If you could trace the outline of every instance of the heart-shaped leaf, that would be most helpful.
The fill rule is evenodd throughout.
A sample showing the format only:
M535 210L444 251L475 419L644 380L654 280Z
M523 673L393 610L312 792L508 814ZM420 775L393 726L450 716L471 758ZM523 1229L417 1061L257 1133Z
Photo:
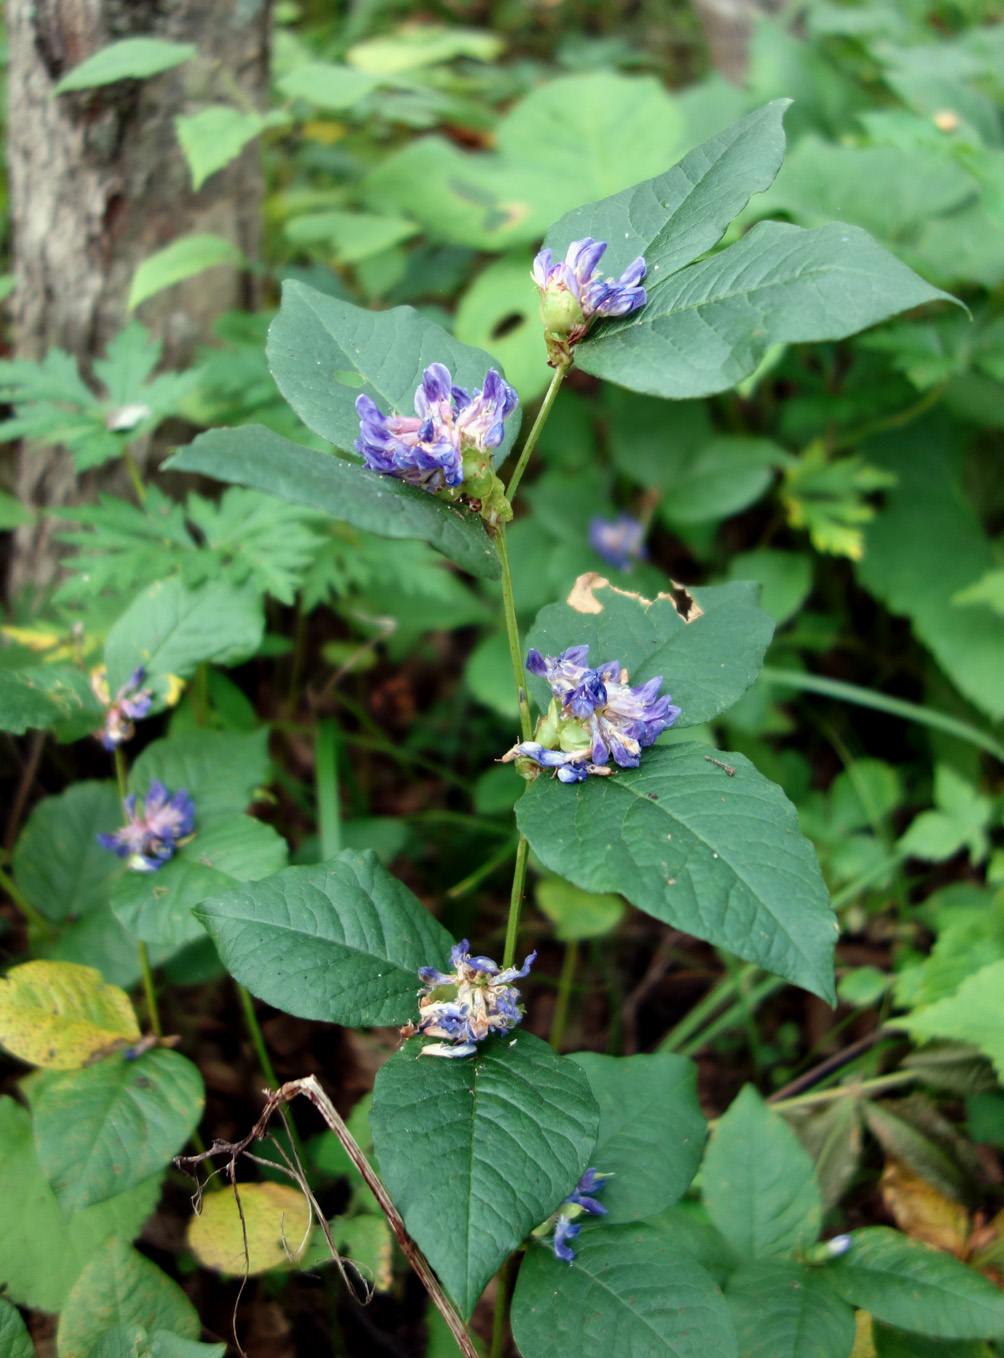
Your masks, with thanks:
M289 501L321 510L355 527L389 538L415 538L426 541L471 574L488 579L498 578L502 569L479 516L465 507L448 505L429 492L367 469L359 462L309 449L285 439L262 426L250 425L237 428L212 430L200 435L164 464L171 470L195 472L263 491Z
M226 968L254 995L288 1014L355 1027L402 1023L417 1016L418 968L445 965L453 939L408 889L383 869L374 853L346 851L324 864L292 868L205 901L194 912L214 940Z
M535 854L546 867L589 891L617 891L646 913L720 946L835 1003L832 958L838 929L813 848L799 832L796 812L779 787L762 777L743 755L724 753L717 756L734 774L712 762L704 744L688 743L643 751L641 767L567 786L548 776L538 777L516 804L517 822Z
M371 1125L382 1176L409 1229L463 1315L469 1315L490 1278L513 1249L565 1199L589 1164L597 1133L598 1111L582 1069L529 1033L485 1040L475 1055L461 1059L420 1058L421 1040L410 1041L381 1068L375 1083Z

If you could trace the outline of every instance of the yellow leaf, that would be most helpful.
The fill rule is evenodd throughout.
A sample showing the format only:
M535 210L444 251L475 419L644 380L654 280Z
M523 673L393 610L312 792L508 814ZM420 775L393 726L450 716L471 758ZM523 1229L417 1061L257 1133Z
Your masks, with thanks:
M849 1358L876 1358L876 1350L874 1342L872 1320L870 1313L859 1309L855 1316L856 1327L855 1342Z
M0 1042L13 1055L33 1065L49 1069L70 1070L80 1068L109 1048L113 1049L139 1039L140 1033L133 1007L125 991L106 984L97 969L66 962L31 961L11 969L0 983Z
M900 1229L911 1237L962 1258L966 1256L969 1231L969 1217L964 1207L948 1198L901 1162L891 1157L887 1159L880 1183L883 1199Z
M277 1269L286 1270L296 1266L307 1243L310 1210L302 1192L289 1185L264 1182L238 1185L247 1236L248 1272L254 1274ZM244 1238L240 1214L232 1189L226 1188L204 1196L200 1214L191 1220L188 1231L188 1244L203 1265L224 1274L241 1275L245 1270Z

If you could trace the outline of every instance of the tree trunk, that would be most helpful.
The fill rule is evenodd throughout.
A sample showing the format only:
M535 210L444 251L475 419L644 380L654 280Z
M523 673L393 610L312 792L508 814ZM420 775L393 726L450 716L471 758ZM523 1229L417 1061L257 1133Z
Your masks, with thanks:
M195 193L175 134L174 117L213 102L234 102L234 90L257 109L264 104L267 77L270 0L6 0L10 54L8 149L15 285L11 307L16 355L36 359L57 345L89 363L125 322L129 284L140 261L178 237L193 232L213 232L234 241L252 260L260 253L262 181L259 148L254 144ZM165 364L182 365L222 310L255 304L251 281L236 268L218 267L151 299L139 309L140 318L165 344ZM182 66L145 81L132 80L53 97L52 88L64 73L112 41L137 35L197 43L200 55ZM38 448L19 454L16 490L28 504L54 506L90 496L97 484L108 485L108 473L77 478L65 451ZM53 520L22 531L15 546L10 587L50 580L56 566L47 553Z

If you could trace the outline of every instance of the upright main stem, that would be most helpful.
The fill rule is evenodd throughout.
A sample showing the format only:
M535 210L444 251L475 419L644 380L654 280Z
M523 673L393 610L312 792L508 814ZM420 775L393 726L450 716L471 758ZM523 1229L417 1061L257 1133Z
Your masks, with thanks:
M158 1038L164 1035L159 1013L149 955L146 943L137 939L137 949L151 1030ZM117 744L114 749L114 760L119 794L122 801L126 798L128 785L126 763L121 747Z
M502 583L503 604L508 643L519 707L522 737L525 742L532 738L532 721L523 680L523 662L513 593L511 572L504 525L500 524L494 528L494 538L502 570Z
M540 409L524 445L515 469L506 489L506 498L511 504L531 455L535 447L564 377L571 364L570 360L556 368Z

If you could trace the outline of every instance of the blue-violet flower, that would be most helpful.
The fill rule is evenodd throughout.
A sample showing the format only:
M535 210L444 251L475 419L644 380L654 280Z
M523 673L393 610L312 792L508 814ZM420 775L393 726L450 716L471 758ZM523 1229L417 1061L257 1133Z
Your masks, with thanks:
M90 673L91 688L99 702L106 709L104 724L100 730L94 733L106 749L111 751L135 734L134 721L147 716L152 703L152 692L142 687L146 669L142 666L137 667L119 690L113 700L110 695L105 665L100 665Z
M635 562L648 556L644 543L645 528L643 524L622 510L614 521L608 520L599 515L593 517L589 525L588 538L590 546L610 564L624 571L630 570Z
M591 1215L606 1214L607 1210L592 1194L601 1190L608 1175L599 1173L592 1167L585 1171L572 1193L564 1201L556 1213L553 1246L557 1258L569 1263L573 1262L574 1254L569 1242L579 1234L582 1225L574 1218L584 1213Z
M493 368L488 371L483 388L472 393L453 383L450 371L441 363L432 363L426 370L415 396L415 416L384 415L369 396L362 393L355 402L360 419L360 436L354 444L369 468L434 492L459 485L465 480L464 454L484 455L503 441L505 419L519 402L516 393Z
M534 259L531 274L540 291L540 316L547 333L571 346L584 336L594 316L613 317L625 315L645 304L648 295L640 284L646 273L646 263L643 257L636 258L618 279L597 277L596 269L608 243L587 238L570 243L564 261L555 262L550 248L542 249Z
M155 872L172 857L179 842L194 831L195 807L187 791L183 788L172 795L160 781L153 777L140 811L137 794L133 793L124 798L123 806L128 823L118 831L96 835L98 843L127 861L129 867L137 871Z
M669 695L659 695L663 676L658 676L635 688L628 685L628 672L614 659L594 669L587 666L588 645L570 647L557 657L546 657L531 647L525 664L528 671L546 679L554 697L547 714L538 722L537 740L521 742L506 753L502 763L525 757L541 767L555 768L560 782L580 782L589 774L606 774L612 771L606 767L611 756L618 767L638 767L641 750L652 745L660 734L675 722L681 709L672 704Z
M419 968L423 988L419 993L420 1022L410 1030L446 1040L424 1047L420 1054L457 1058L473 1054L478 1043L491 1033L503 1033L521 1022L524 1010L518 1003L520 991L511 983L527 975L537 953L529 953L521 968L510 967L502 971L490 957L470 955L468 940L464 939L451 949L450 960L454 970L446 974L433 967Z

